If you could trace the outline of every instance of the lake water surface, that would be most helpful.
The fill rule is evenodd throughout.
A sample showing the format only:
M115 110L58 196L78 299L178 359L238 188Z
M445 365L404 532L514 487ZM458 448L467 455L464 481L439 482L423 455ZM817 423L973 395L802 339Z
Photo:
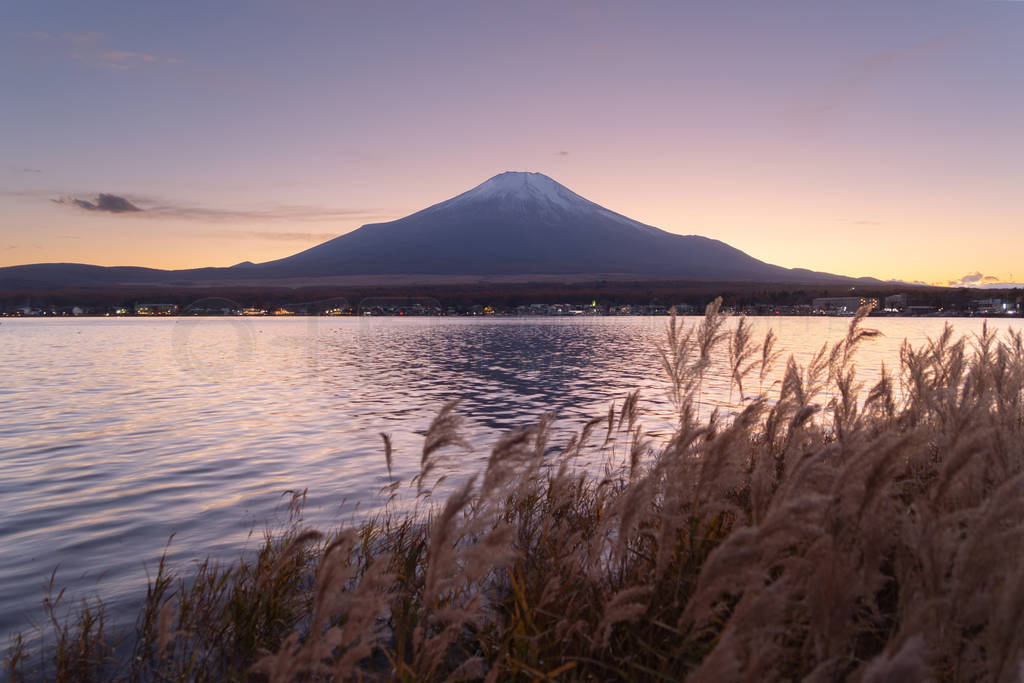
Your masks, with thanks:
M667 317L510 319L446 318L317 318L3 319L0 332L0 638L40 620L43 587L56 567L56 584L78 597L102 595L116 612L145 590L145 565L152 568L166 546L176 567L207 555L229 560L258 545L262 528L283 522L286 490L309 488L306 522L326 528L371 512L382 504L377 492L388 482L379 432L393 434L395 475L407 480L418 471L422 434L444 402L459 397L473 451L460 455L453 474L464 475L477 469L501 431L534 422L545 412L555 411L566 434L634 389L640 389L649 430L664 429L673 420L655 347L664 336ZM938 335L948 321L961 335L980 332L981 319L872 318L866 322L886 335L864 346L857 363L865 382L877 376L879 366L898 367L898 349L905 337L917 344ZM843 337L848 318L752 318L758 336L773 327L785 352L805 361L825 341ZM704 380L704 401L724 405L730 398L729 384L720 374ZM1021 329L1021 321L996 320L991 325Z

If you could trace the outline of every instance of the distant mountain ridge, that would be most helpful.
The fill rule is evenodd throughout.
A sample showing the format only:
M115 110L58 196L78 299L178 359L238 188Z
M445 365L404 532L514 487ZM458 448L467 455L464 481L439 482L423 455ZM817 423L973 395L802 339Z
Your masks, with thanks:
M179 284L232 281L265 282L286 279L312 279L342 276L537 276L630 276L637 280L648 279L829 283L852 282L853 278L770 265L722 242L697 235L679 235L646 225L592 202L541 173L505 172L493 177L466 192L391 222L369 224L292 256L259 264L243 262L229 268L207 268L172 271L130 267L108 268L78 264L41 264L0 268L0 286L31 282L73 285L130 283L135 284Z

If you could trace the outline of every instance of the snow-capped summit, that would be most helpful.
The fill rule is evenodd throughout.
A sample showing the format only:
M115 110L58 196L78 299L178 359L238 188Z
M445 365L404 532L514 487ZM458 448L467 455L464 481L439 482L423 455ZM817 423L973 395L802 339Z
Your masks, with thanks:
M502 214L531 218L550 225L569 219L577 219L587 216L599 216L645 232L661 231L609 210L581 196L543 173L516 171L506 171L453 198L432 206L414 215L419 215L455 209L468 210L474 206L488 205L494 210Z
M585 206L597 206L542 173L530 172L508 171L492 177L474 188L437 206L448 205L464 202L504 201L536 202L564 210L577 210Z

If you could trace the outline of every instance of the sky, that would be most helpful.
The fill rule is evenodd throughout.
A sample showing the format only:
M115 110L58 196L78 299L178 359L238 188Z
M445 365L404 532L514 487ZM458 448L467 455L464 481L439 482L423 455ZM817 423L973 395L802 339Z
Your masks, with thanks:
M281 258L368 223L395 219L458 194L505 170L540 171L605 207L672 232L716 238L770 263L850 275L945 284L1024 280L1024 0L813 2L602 2L594 0L389 2L385 0L124 1L36 0L0 4L0 266L62 261L167 268L222 266Z

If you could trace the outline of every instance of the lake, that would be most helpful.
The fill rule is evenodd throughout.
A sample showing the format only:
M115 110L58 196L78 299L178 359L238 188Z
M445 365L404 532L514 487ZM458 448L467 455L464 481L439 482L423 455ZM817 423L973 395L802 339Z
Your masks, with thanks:
M395 476L407 481L417 472L423 433L443 403L458 397L472 451L457 454L451 482L477 469L501 431L533 423L546 412L556 412L562 436L639 388L648 429L659 432L673 419L656 350L668 321L664 317L500 319L490 318L256 318L3 319L0 333L0 637L40 621L43 588L56 568L55 582L77 597L103 595L117 617L144 591L147 573L165 548L177 568L206 555L229 560L259 545L262 528L285 523L287 490L309 489L306 522L326 528L380 510L380 490L388 481L380 432L393 435ZM871 318L866 324L885 333L861 349L858 366L865 382L878 377L879 366L898 367L898 350L905 337L916 345L939 334L948 321L960 335L981 332L981 319ZM780 348L804 361L825 341L843 337L848 318L752 318L758 340L770 327L780 336ZM703 402L727 407L732 395L725 374L712 371L703 383ZM1020 320L993 320L994 327L1022 329Z

